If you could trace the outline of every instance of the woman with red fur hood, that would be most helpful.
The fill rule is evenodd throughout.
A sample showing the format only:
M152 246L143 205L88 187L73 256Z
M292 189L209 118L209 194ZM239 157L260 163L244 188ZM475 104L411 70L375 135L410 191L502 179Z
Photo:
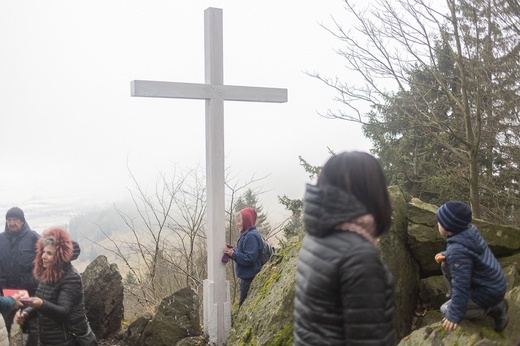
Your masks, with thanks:
M97 345L96 339L89 325L86 315L83 294L83 285L80 275L70 262L73 255L73 245L69 234L61 228L51 228L43 233L42 237L38 240L36 252L34 274L39 283L35 297L31 297L29 302L25 304L29 307L22 311L17 312L15 319L18 324L22 324L25 320L39 316L40 345L66 346L79 345ZM78 339L87 340L80 344Z

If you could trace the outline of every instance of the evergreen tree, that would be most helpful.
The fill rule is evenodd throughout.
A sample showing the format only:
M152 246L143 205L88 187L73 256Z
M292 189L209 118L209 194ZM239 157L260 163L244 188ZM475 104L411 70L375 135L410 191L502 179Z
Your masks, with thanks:
M447 8L432 7L422 0L384 0L368 4L369 11L359 10L346 0L346 8L357 22L348 33L338 22L334 33L346 46L338 52L346 58L348 67L361 75L364 85L356 85L314 75L338 91L342 95L338 99L356 112L329 112L328 116L364 123L364 133L374 142L374 152L380 159L392 183L397 183L411 195L433 203L439 204L447 199L459 199L471 204L475 217L512 223L519 218L520 194L518 179L514 174L520 163L518 144L520 136L519 117L517 102L519 94L520 11L517 3L506 0L446 0ZM363 112L354 105L359 101L368 102L371 106L370 112ZM383 88L380 83L382 79L395 82L390 89Z
M242 209L248 207L254 208L257 213L257 218L256 225L260 233L265 236L269 235L271 231L271 226L267 220L267 215L263 211L263 207L258 200L258 196L252 189L248 188L243 195L239 197L235 205L235 213L239 212Z

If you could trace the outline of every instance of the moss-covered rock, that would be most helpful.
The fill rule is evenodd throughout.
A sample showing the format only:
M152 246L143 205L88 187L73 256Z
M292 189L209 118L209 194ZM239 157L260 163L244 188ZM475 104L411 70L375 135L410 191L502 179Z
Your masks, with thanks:
M407 203L397 187L389 187L393 210L393 223L390 233L378 239L378 247L383 261L389 268L395 279L395 315L396 335L403 338L395 341L402 345L515 345L516 339L520 339L520 312L518 307L520 299L518 289L511 290L519 284L520 245L516 248L517 241L510 241L515 235L520 240L520 230L510 228L494 227L478 223L486 232L486 241L490 237L489 232L501 233L493 242L492 249L499 249L498 253L508 253L508 257L498 258L505 271L509 290L507 298L510 303L510 325L501 333L495 333L493 329L493 321L490 317L480 320L470 321L464 320L456 331L447 333L441 325L442 315L438 310L429 310L415 326L421 328L410 333L413 317L417 318L415 310L418 302L436 309L447 300L445 296L446 292L439 265L434 259L435 254L445 250L446 244L444 239L438 234L436 216L437 207L415 199ZM298 254L301 244L301 237L295 237L288 242L262 270L253 281L248 297L240 309L236 304L233 308L233 323L228 345L293 345L293 328L294 280L296 271ZM502 241L506 239L505 234L512 245L505 246Z
M510 340L516 342L509 345L520 345L520 287L518 286L511 289L506 295L506 300L508 301L509 309L508 311L509 323L505 330L503 332Z
M453 331L448 332L443 328L441 323L442 317L440 313L436 316L441 319L425 327L418 329L402 339L398 346L417 346L448 345L459 346L485 345L508 346L515 345L514 341L502 333L497 333L493 331L493 321L489 318L473 321L463 320L460 324L458 328ZM435 315L431 315L427 318L433 318Z
M508 286L508 290L506 297L509 307L508 313L509 323L505 330L498 334L493 330L494 322L490 316L483 319L467 320L463 320L457 330L449 333L444 330L440 323L442 319L442 314L437 310L431 310L426 313L418 324L419 329L416 330L402 340L399 345L496 345L517 345L520 340L520 286L518 286L518 267L513 263L506 261L508 264L504 269ZM437 308L448 299L442 296L445 291L442 275L421 280L420 289L420 299L431 307Z
M389 192L393 210L392 219L392 226L389 233L380 238L377 245L383 262L385 263L394 277L395 289L394 297L395 305L394 322L396 330L396 337L399 339L409 333L412 324L413 314L416 307L418 296L418 286L419 268L416 262L408 250L407 232L408 220L408 206L403 195L398 187L390 187Z
M435 309L439 309L442 304L447 301L448 298L446 298L447 289L444 281L443 276L433 276L420 280L419 285L419 299L421 303L427 305L431 308Z
M284 248L280 249L253 280L248 296L240 308L235 304L233 308L233 324L227 345L293 345L293 332L294 283L296 272L298 252L301 246L301 241L300 237L293 237Z
M130 345L167 346L175 345L183 339L188 338L196 337L201 335L200 321L198 311L198 300L194 291L189 288L184 288L163 299L158 307L154 316L140 317L133 323L129 327L126 334L126 340ZM192 339L185 342L193 341Z

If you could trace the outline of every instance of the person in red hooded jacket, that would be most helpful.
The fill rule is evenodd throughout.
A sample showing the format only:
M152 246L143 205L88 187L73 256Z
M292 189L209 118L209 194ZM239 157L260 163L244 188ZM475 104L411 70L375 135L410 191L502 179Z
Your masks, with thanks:
M257 214L255 209L249 207L241 210L236 215L235 221L240 233L236 248L231 248L226 245L223 252L228 255L231 259L235 261L235 272L240 281L240 295L239 306L241 306L246 298L252 281L261 269L261 255L263 248L263 243L262 238L256 227Z

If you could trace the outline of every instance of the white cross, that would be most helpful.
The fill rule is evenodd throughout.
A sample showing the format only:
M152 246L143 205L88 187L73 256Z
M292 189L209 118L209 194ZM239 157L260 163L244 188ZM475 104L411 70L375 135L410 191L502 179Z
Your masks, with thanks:
M223 85L223 40L222 9L209 8L204 11L205 29L204 41L205 47L205 84L147 81L136 80L131 82L131 96L143 97L177 98L190 99L205 99L207 201L208 205L207 222L208 279L204 281L204 331L212 345L224 345L227 341L231 325L229 294L229 284L226 279L226 267L220 260L223 254L223 248L225 241L224 140L224 100L236 101L267 102L287 102L287 89L234 86Z

